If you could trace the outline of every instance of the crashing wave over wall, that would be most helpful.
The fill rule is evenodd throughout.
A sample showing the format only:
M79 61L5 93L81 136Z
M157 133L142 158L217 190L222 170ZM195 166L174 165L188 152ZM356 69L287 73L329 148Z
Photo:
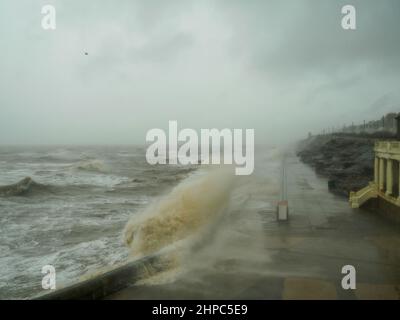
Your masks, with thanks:
M153 253L178 241L182 240L191 236L204 227L212 223L222 211L228 202L230 193L233 187L234 177L234 172L232 168L228 167L219 167L215 168L209 168L198 174L191 176L182 182L171 191L171 193L163 197L140 213L133 216L127 224L124 231L124 240L130 249L133 255L143 255Z

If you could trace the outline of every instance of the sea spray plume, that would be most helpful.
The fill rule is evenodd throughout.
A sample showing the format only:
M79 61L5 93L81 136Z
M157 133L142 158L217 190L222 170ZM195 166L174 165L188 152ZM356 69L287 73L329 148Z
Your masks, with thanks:
M227 204L233 186L234 178L234 169L230 166L222 166L218 167L209 167L206 171L190 177L177 186L169 194L150 206L140 213L132 217L125 227L124 234L124 241L130 248L133 255L143 255L153 253L173 243L191 236L214 220Z

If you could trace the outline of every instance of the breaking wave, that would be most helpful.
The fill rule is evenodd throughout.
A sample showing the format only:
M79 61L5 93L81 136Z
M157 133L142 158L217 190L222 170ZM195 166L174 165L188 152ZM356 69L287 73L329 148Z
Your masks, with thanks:
M234 175L232 168L222 167L212 168L200 174L191 176L182 182L171 191L172 192L151 205L140 213L132 217L125 227L124 232L124 241L131 251L132 255L144 255L156 252L170 245L193 235L202 228L215 221L226 205L233 187Z
M19 196L24 197L33 196L50 195L48 194L64 196L72 195L81 194L85 192L90 192L92 186L88 185L79 185L81 184L73 185L64 185L42 184L37 182L30 177L26 177L18 182L10 185L0 186L0 197L8 197Z
M80 170L94 172L104 173L107 171L104 162L94 159L96 160L90 160L82 161L78 163L75 165L74 166L75 169Z
M0 186L0 196L5 196L3 197L12 196L21 196L29 194L33 192L47 191L49 188L48 186L40 184L36 182L31 178L27 177L14 184L4 186Z

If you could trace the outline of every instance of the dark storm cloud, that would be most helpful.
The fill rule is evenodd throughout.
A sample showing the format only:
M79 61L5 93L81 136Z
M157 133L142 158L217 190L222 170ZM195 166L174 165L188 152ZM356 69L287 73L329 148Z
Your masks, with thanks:
M393 111L400 105L400 0L370 0L333 1L309 0L218 0L132 1L90 0L52 1L57 10L57 31L47 32L40 29L41 7L49 1L37 0L28 2L5 0L0 3L1 38L0 71L0 143L92 143L143 143L147 129L167 126L168 120L177 119L182 126L197 128L219 127L254 128L258 142L290 141L311 131L380 117L382 112ZM348 4L354 5L357 13L357 31L346 31L341 28L341 7Z
M301 115L301 110L308 113L308 120L317 128L327 126L379 116L379 112L391 111L399 105L398 84L400 69L400 2L395 0L383 1L327 1L305 0L303 1L253 1L249 4L242 1L224 1L226 16L230 20L235 31L231 44L231 50L245 61L248 67L260 80L268 79L268 87L274 87L277 92L297 98L296 102L287 107L288 114ZM357 30L351 31L343 30L341 26L341 7L348 4L354 5L357 13ZM279 101L273 100L278 105L284 104L285 96ZM384 101L378 98L382 96L391 97ZM377 101L371 108L372 101ZM323 118L327 115L329 120Z
M191 35L183 33L178 33L162 39L159 41L152 41L148 44L138 49L132 49L130 56L134 59L137 59L153 61L166 62L171 63L171 59L177 59L182 51L189 47L193 44L194 40Z
M272 72L284 76L302 76L308 73L334 73L368 63L377 72L391 72L398 73L400 65L399 55L400 51L400 34L399 30L400 12L400 2L395 0L385 1L324 1L308 0L306 1L258 1L259 9L254 11L256 5L248 6L240 1L236 1L231 17L239 23L234 24L238 35L233 41L240 44L241 52L246 55L257 71ZM346 31L341 28L341 7L347 4L355 5L357 12L357 31ZM233 48L238 49L238 45Z

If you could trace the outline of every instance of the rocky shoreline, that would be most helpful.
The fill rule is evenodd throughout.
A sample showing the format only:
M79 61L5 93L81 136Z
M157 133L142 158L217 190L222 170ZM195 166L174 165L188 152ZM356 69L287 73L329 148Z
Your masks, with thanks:
M357 191L367 185L369 181L373 181L374 167L374 152L373 150L375 141L379 139L393 139L393 135L381 133L380 135L343 135L339 134L333 135L325 135L313 136L299 143L297 154L303 162L313 167L317 173L328 178L328 184L329 190L335 194L345 197L349 196L350 191Z

